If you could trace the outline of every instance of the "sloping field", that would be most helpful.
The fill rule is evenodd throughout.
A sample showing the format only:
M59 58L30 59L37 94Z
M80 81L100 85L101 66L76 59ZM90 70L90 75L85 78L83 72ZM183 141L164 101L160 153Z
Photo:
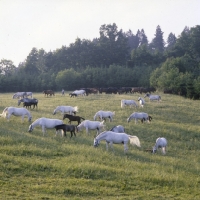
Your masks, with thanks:
M110 122L106 119L106 131L115 125L122 125L126 128L126 133L138 136L141 143L141 148L129 145L129 150L125 155L123 145L114 144L114 151L110 150L106 151L105 141L101 142L98 148L93 148L93 141L97 131L90 131L90 135L86 134L85 130L77 133L77 137L70 138L70 132L65 139L59 135L55 137L55 129L49 129L43 138L41 127L36 127L31 134L27 131L30 124L27 119L22 123L20 117L11 116L9 123L5 118L0 117L0 199L107 199L155 199L200 200L200 192L199 188L200 182L200 107L199 101L190 100L182 97L164 94L160 93L162 99L161 103L151 102L147 99L144 108L134 108L126 107L122 109L120 106L121 99L132 99L137 101L140 94L108 95L104 94L98 95L91 95L83 97L71 98L67 95L62 97L59 92L53 97L44 97L43 94L37 93L33 96L39 100L38 109L30 110L33 117L32 121L42 117L63 119L61 114L52 115L55 108L60 105L78 106L79 110L78 115L90 120L92 120L95 113L100 110L104 110L115 111L114 121ZM156 138L163 136L168 140L167 154L164 157L159 150L155 155L144 151L150 148L155 144ZM136 125L134 121L127 123L126 119L135 111L141 111L146 112L153 117L152 123L150 124L140 122ZM17 100L12 98L13 93L0 94L0 113L5 107L12 106L17 107ZM63 122L68 123L67 118Z

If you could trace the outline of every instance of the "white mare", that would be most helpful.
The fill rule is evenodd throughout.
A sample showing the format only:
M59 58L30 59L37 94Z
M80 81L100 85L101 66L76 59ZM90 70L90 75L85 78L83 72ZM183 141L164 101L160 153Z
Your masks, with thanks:
M156 139L156 142L154 147L153 148L153 153L156 153L157 149L161 148L161 150L162 154L166 154L166 150L167 142L166 138L160 137Z
M145 100L143 98L139 97L138 99L140 107L142 107L143 109L145 102Z
M96 118L99 117L101 121L105 119L105 118L109 118L110 123L113 119L114 114L115 116L115 112L107 111L103 111L101 110L97 112L94 116L94 120L98 119Z
M8 107L7 107L6 107L0 115L1 116L5 118L7 118L8 122L10 119L11 115L16 116L21 116L22 122L24 121L24 117L26 116L28 117L28 121L31 122L32 117L29 111L25 108Z
M100 132L104 127L104 121L101 122L97 121L83 120L85 121L80 122L82 123L77 126L77 131L81 131L84 127L86 130L86 132L89 136L89 130L97 130L97 134L99 134L99 130Z
M146 113L142 112L135 112L133 113L128 117L127 122L131 122L129 121L133 119L135 120L135 125L137 123L138 119L142 120L143 121L141 122L146 121L149 123L152 119L153 118Z
M23 98L27 97L27 96L26 92L18 92L14 94L12 98L14 99L18 98L16 99Z
M53 113L54 116L57 112L61 112L64 116L65 113L69 113L70 115L75 114L76 114L77 111L78 113L78 107L76 106L77 107L67 106L57 106Z
M86 91L84 90L76 90L72 92L72 94L76 94L78 96L79 95L83 96L86 95Z
M46 131L46 129L56 128L55 127L55 126L63 124L63 121L58 119L53 119L47 118L41 117L43 118L39 118L32 123L29 127L29 130L27 131L32 132L34 128L34 127L39 126L40 126L42 127L43 137Z
M113 144L124 144L124 151L125 153L128 149L128 143L130 140L130 144L135 145L139 147L141 147L140 145L140 141L138 137L136 136L129 135L125 133L118 133L110 131L105 131L101 133L95 138L94 139L94 147L97 147L100 143L100 141L105 140L106 142L106 147L107 151L108 149L109 144L110 146L113 150Z
M125 131L124 127L121 125L117 125L119 126L115 126L110 129L110 131L120 133L124 133Z
M127 100L123 99L122 101L121 99L121 108L125 107L126 106L130 106L130 107L134 106L137 107L137 103L133 100Z
M149 98L149 101L157 100L158 102L161 101L161 96L157 95L152 95L148 93L144 96L144 98L147 97Z

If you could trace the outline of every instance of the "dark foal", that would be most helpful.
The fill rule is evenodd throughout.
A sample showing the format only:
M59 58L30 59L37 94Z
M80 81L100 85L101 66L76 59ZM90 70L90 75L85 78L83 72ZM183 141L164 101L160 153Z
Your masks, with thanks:
M85 119L79 116L76 116L68 114L64 114L63 119L64 120L66 118L70 119L69 120L70 125L71 123L71 121L77 121L79 126L80 122L81 124L81 119L85 120Z
M73 133L75 137L76 135L75 131L77 131L77 129L75 125L70 125L62 124L60 125L55 126L56 131L56 135L57 135L57 131L59 130L63 130L64 134L64 136L68 136L66 134L66 132L70 132L71 134L71 138L73 135Z

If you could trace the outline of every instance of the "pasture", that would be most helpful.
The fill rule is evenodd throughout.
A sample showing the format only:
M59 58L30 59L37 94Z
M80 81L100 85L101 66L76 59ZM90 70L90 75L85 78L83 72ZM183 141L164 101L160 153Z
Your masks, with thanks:
M41 127L35 127L33 132L29 133L28 128L30 124L25 118L23 124L20 117L11 116L10 122L0 116L0 199L77 199L107 199L111 200L122 199L160 199L195 200L200 199L200 114L200 110L199 101L190 100L179 96L164 94L160 93L162 100L161 102L149 102L147 99L144 108L136 107L138 108L127 106L121 109L121 99L132 99L137 101L138 97L145 95L135 94L125 94L121 95L115 94L98 94L81 97L70 98L68 91L64 97L59 93L55 93L55 96L45 97L42 93L34 93L34 97L39 101L37 109L29 109L32 115L32 122L38 118L42 117L62 119L62 113L53 114L54 109L60 105L78 106L78 115L90 120L92 120L95 113L100 110L116 111L112 123L107 118L105 130L109 130L116 125L121 125L125 127L126 133L137 136L140 140L141 144L141 148L134 146L128 145L129 149L125 155L124 151L123 144L114 144L114 152L110 149L106 152L106 142L103 140L97 148L93 148L93 141L96 134L96 130L90 131L90 135L86 134L85 130L78 132L76 137L70 138L70 133L67 133L67 137L55 136L55 129L49 129L43 138ZM145 151L145 149L152 149L157 137L165 137L168 141L167 151L166 155L162 155L159 150L155 155ZM134 112L145 112L152 116L151 124L131 121L127 124L127 118ZM17 107L17 100L12 98L13 94L9 93L4 94L0 93L0 114L5 107L12 106ZM77 121L71 123L77 125ZM63 120L67 123L68 119Z

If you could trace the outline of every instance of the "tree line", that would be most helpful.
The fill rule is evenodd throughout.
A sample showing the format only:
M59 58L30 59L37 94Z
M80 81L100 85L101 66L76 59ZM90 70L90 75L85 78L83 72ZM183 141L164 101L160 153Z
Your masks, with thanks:
M0 63L0 92L31 91L40 92L46 89L51 89L57 91L61 91L61 89L70 90L86 87L152 87L170 93L179 94L189 98L199 99L200 91L200 25L190 28L186 26L177 38L174 33L170 33L166 42L163 38L163 33L160 26L156 27L154 38L149 42L144 30L139 30L134 35L131 30L124 32L118 29L117 25L113 23L114 24L102 25L99 30L100 37L89 40L77 38L74 43L71 43L68 47L64 46L54 51L46 52L42 49L33 48L25 60L16 67L11 60L2 59Z

